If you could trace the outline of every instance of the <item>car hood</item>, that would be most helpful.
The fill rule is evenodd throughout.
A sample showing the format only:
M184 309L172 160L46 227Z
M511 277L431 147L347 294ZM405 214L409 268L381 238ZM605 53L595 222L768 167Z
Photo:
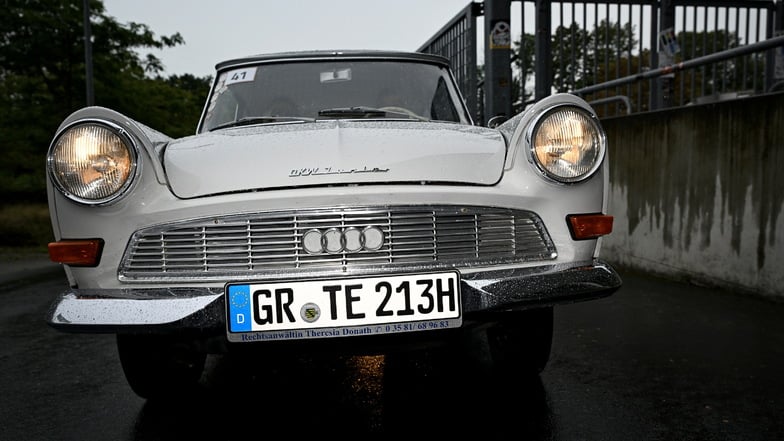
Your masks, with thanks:
M500 179L506 154L506 143L500 132L487 128L449 123L390 121L361 121L327 120L313 123L272 124L226 129L174 140L164 149L163 162L172 191L180 198L190 198L223 193L320 185L423 182L492 185Z

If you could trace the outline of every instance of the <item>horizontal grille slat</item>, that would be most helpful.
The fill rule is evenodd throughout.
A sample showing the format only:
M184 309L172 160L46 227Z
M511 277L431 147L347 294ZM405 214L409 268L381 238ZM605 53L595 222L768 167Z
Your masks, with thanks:
M167 224L137 231L132 237L119 268L120 277L124 280L208 279L233 280L279 276L284 271L306 274L310 271L340 274L352 269L377 266L386 270L415 265L418 269L457 268L555 259L556 250L540 218L533 212L470 206L393 206L388 207L336 208L221 216ZM377 235L372 249L357 249L361 244L356 238L369 228ZM324 242L329 230L344 242L331 242L344 249L314 250L320 241ZM308 233L317 241L306 246L305 239ZM349 236L355 241L349 245Z

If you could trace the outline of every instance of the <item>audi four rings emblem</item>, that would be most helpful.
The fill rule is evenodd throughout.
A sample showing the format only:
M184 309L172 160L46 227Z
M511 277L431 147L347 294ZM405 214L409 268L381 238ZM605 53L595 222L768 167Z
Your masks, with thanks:
M343 229L333 228L323 231L316 229L311 229L304 233L302 241L303 247L308 254L319 254L324 253L335 254L344 252L353 253L361 251L375 251L380 249L383 245L384 239L384 235L381 229L373 226L362 228L350 227Z

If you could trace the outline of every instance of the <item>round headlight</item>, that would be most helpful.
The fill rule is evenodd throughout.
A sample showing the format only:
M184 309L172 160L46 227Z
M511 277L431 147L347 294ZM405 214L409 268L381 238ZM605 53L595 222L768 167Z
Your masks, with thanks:
M605 155L606 141L604 133L596 119L582 109L576 107L562 106L545 113L537 122L529 134L528 140L534 162L537 166L546 176L559 182L568 183L577 182L588 178L598 169Z
M135 146L129 136L120 127L102 122L83 122L72 126L61 133L52 144L47 158L49 174L58 189L66 196L75 201L88 204L105 204L121 196L130 185L136 170L137 156Z

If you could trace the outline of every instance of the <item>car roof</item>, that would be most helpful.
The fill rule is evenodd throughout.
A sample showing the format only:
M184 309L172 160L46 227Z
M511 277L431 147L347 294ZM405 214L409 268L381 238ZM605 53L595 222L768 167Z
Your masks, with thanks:
M267 62L301 60L318 60L355 59L401 60L415 61L433 63L449 67L449 60L439 55L426 53L416 52L373 50L317 50L313 51L301 51L283 52L255 55L226 60L215 65L217 71L232 67L261 62Z

